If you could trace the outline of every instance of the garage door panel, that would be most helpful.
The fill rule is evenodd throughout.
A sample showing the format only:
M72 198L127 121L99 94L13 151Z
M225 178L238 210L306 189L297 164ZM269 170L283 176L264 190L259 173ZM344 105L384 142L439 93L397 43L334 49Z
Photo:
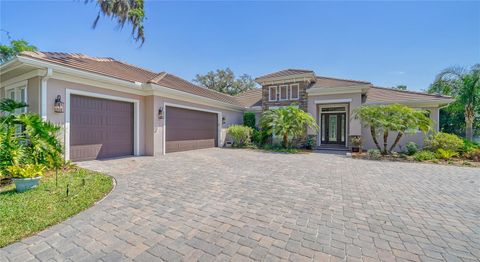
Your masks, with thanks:
M126 102L74 95L71 96L70 159L76 161L97 159L129 155L133 155L133 104Z
M217 114L206 112L186 109L173 107L167 107L166 122L166 142L165 149L167 153L205 148L215 147L217 143L218 130L217 129L218 125Z

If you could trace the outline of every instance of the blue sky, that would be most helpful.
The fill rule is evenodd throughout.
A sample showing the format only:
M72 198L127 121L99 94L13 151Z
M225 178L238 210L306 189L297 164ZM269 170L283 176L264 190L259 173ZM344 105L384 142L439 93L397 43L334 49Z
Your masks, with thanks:
M191 81L196 74L220 68L230 67L237 75L245 73L255 76L286 68L299 68L312 69L319 75L370 81L379 86L407 85L412 91L426 89L439 71L452 65L467 66L480 62L480 2L269 2L177 2L147 1L145 6L147 17L145 24L146 42L141 48L131 40L129 27L119 30L109 18L102 18L96 30L90 28L98 10L94 3L84 4L84 0L72 1L0 1L0 28L9 31L13 38L22 38L36 45L40 50L49 51L84 53L94 56L113 57L155 71L167 71ZM6 35L1 33L1 42L6 43Z

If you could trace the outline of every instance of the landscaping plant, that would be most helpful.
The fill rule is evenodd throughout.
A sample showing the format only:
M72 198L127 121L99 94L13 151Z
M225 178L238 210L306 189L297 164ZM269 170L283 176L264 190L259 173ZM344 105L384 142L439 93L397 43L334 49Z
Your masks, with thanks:
M440 132L436 133L435 133L428 137L425 141L425 148L434 152L438 150L439 149L448 150L456 152L459 152L464 146L464 141L459 137L457 135Z
M436 158L435 153L430 151L424 150L420 151L419 151L413 155L413 159L417 161L422 161L435 160Z
M260 121L260 125L263 131L264 130L270 135L280 136L282 139L282 147L287 148L290 146L289 141L289 137L294 138L300 137L306 135L307 128L318 130L318 126L314 118L308 113L298 108L298 106L294 104L276 109L263 111Z
M411 130L416 130L418 129L426 133L431 130L432 121L428 116L428 111L416 110L407 106L398 104L394 104L390 105L365 105L354 111L355 118L360 119L362 123L365 127L370 129L370 133L377 149L381 151L384 154L388 154L396 147L403 135ZM388 146L388 138L390 133L396 133L396 137L392 145ZM377 135L383 135L383 150L378 141Z
M454 157L458 157L459 155L459 153L455 151L446 149L439 148L436 152L435 156L440 159L450 159Z
M418 146L415 142L411 141L409 142L405 145L406 151L405 153L410 156L415 154L415 153L419 151L419 147Z
M249 127L253 129L256 129L256 124L255 113L251 112L245 112L243 116L243 121L244 125Z
M253 129L249 127L241 125L231 125L227 130L227 134L232 138L234 143L233 145L236 147L243 147L251 143L251 136L253 132Z
M375 160L379 160L381 157L381 151L377 149L369 149L367 152L369 159Z

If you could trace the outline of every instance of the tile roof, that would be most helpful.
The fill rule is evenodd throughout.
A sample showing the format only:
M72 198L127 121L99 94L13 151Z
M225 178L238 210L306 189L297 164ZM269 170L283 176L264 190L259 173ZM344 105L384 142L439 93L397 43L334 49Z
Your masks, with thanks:
M390 103L410 101L414 102L431 101L435 101L449 103L452 98L448 96L444 96L435 94L431 94L419 92L400 90L390 88L378 87L375 86L368 89L366 103Z
M297 69L287 69L283 70L268 74L258 77L255 79L270 78L279 77L295 75L300 74L304 74L313 73L315 72L311 70Z
M318 76L317 75L316 80L314 87L324 88L323 87L329 88L330 87L342 87L346 86L363 85L370 85L371 83L366 81L362 81L345 79L329 77Z
M243 106L235 97L222 93L202 87L196 85L192 83L174 75L164 72L162 72L150 80L149 79L148 83L152 83L177 90L197 95L208 98L238 106Z
M236 100L246 107L261 106L262 106L262 88L253 88L255 89L248 90L237 95L235 96Z
M145 82L151 79L157 75L157 73L110 58L91 57L83 54L50 52L34 52L24 51L19 54L19 56L32 58L40 60L74 68L108 76L132 82Z

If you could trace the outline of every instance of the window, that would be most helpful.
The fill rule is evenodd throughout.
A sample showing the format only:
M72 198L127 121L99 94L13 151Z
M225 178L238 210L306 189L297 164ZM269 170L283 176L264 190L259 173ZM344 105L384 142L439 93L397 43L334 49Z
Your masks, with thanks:
M277 99L277 88L276 86L272 86L270 87L269 88L269 101L276 101Z
M299 98L299 84L291 84L290 87L290 99L293 100L298 100Z
M27 103L27 98L28 100L27 93L27 83L25 80L24 82L20 82L6 88L6 97L10 99L14 100L18 102L22 102ZM24 108L20 109L15 113L23 113L27 112L27 108L26 107Z
M280 99L278 100L288 100L288 85L280 85L279 89L280 89L279 91L280 95Z
M20 91L19 97L19 101L22 102L27 103L27 88L25 87L23 87L19 89ZM27 112L27 108L25 107L23 108L21 108L20 111L21 113L25 113Z

